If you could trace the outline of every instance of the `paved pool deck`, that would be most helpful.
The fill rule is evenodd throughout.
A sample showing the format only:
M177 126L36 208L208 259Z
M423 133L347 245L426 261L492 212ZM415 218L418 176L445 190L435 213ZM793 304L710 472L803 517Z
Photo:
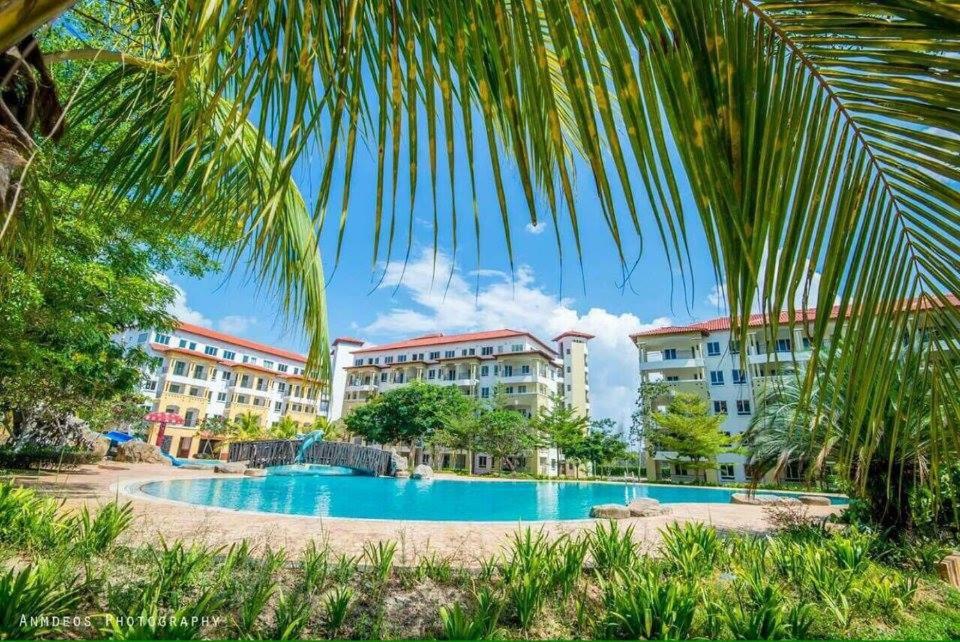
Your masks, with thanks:
M214 546L227 545L246 539L254 546L285 547L293 557L311 540L326 540L334 553L359 554L367 542L394 540L398 541L397 564L412 564L421 556L436 554L449 557L463 565L474 566L482 559L498 553L522 524L518 522L435 522L306 517L246 512L190 505L148 497L136 491L146 481L211 477L213 473L153 464L106 463L65 472L16 476L17 483L33 487L63 500L67 509L87 505L92 509L114 499L132 502L136 517L133 525L124 536L128 542L182 539ZM671 522L701 521L726 530L761 533L771 529L770 514L762 507L728 504L671 504L671 515L620 520L622 526L634 525L636 539L644 550L654 551L659 541L659 530ZM533 522L534 527L551 534L572 533L593 528L595 520ZM810 516L821 517L838 511L839 507L811 507L806 508Z

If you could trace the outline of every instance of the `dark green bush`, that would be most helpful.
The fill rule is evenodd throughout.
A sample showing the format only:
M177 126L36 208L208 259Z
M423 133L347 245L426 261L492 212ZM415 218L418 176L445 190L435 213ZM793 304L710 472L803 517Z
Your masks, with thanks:
M52 469L75 468L81 465L97 463L102 460L102 455L92 451L83 449L67 448L62 449L36 446L27 446L16 451L6 448L0 448L0 469Z

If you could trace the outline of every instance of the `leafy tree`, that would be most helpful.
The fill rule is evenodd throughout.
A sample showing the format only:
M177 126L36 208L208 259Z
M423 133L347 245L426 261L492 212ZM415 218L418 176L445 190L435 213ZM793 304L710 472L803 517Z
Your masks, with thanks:
M538 449L544 445L542 435L522 413L508 409L495 407L482 412L478 419L479 431L476 441L476 449L481 452L489 453L500 466L506 466L512 470L513 464L509 457Z
M653 414L653 424L645 433L652 449L660 451L676 452L677 457L671 461L680 462L696 471L703 471L716 467L716 457L729 449L732 445L730 438L720 430L724 416L710 414L708 402L698 395L687 393L677 393L671 401L666 411Z
M407 385L379 394L368 402L354 409L344 420L349 431L364 438L370 442L381 444L410 444L412 453L415 446L429 439L434 433L442 428L447 417L465 412L470 402L456 386L438 386L414 380Z
M284 415L272 425L269 431L269 436L278 439L292 439L302 432L299 425L291 417Z
M465 407L454 412L445 417L441 428L432 435L430 443L434 446L442 447L457 451L465 451L468 455L468 467L470 474L474 472L473 459L472 454L476 452L480 446L483 427L482 416L483 410L472 399L468 399L469 403Z
M564 395L560 393L555 393L550 397L551 401L549 405L540 408L539 412L532 422L532 427L546 436L547 440L557 448L561 455L560 460L565 456L570 456L573 460L578 458L569 455L583 441L590 423L588 419L566 403Z

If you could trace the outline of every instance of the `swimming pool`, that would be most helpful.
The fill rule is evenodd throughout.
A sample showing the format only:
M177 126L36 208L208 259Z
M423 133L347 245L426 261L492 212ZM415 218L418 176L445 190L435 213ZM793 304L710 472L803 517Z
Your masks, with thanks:
M324 517L443 521L533 521L583 519L588 517L591 506L606 503L626 503L637 498L652 498L664 503L729 503L733 489L581 482L430 480L395 479L389 477L292 475L269 475L259 478L218 478L169 480L144 483L140 488L141 492L157 498L236 510ZM846 501L838 497L830 499L836 504Z

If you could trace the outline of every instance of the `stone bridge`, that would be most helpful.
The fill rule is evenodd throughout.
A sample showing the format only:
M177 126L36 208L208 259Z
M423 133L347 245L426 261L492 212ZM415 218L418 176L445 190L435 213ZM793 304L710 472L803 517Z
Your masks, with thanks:
M382 449L343 442L332 442L322 441L309 446L305 452L302 463L345 467L373 476L390 475L394 472L391 453ZM228 461L233 462L245 461L249 467L261 468L298 463L295 458L303 442L302 438L292 440L267 440L231 443L229 447Z

